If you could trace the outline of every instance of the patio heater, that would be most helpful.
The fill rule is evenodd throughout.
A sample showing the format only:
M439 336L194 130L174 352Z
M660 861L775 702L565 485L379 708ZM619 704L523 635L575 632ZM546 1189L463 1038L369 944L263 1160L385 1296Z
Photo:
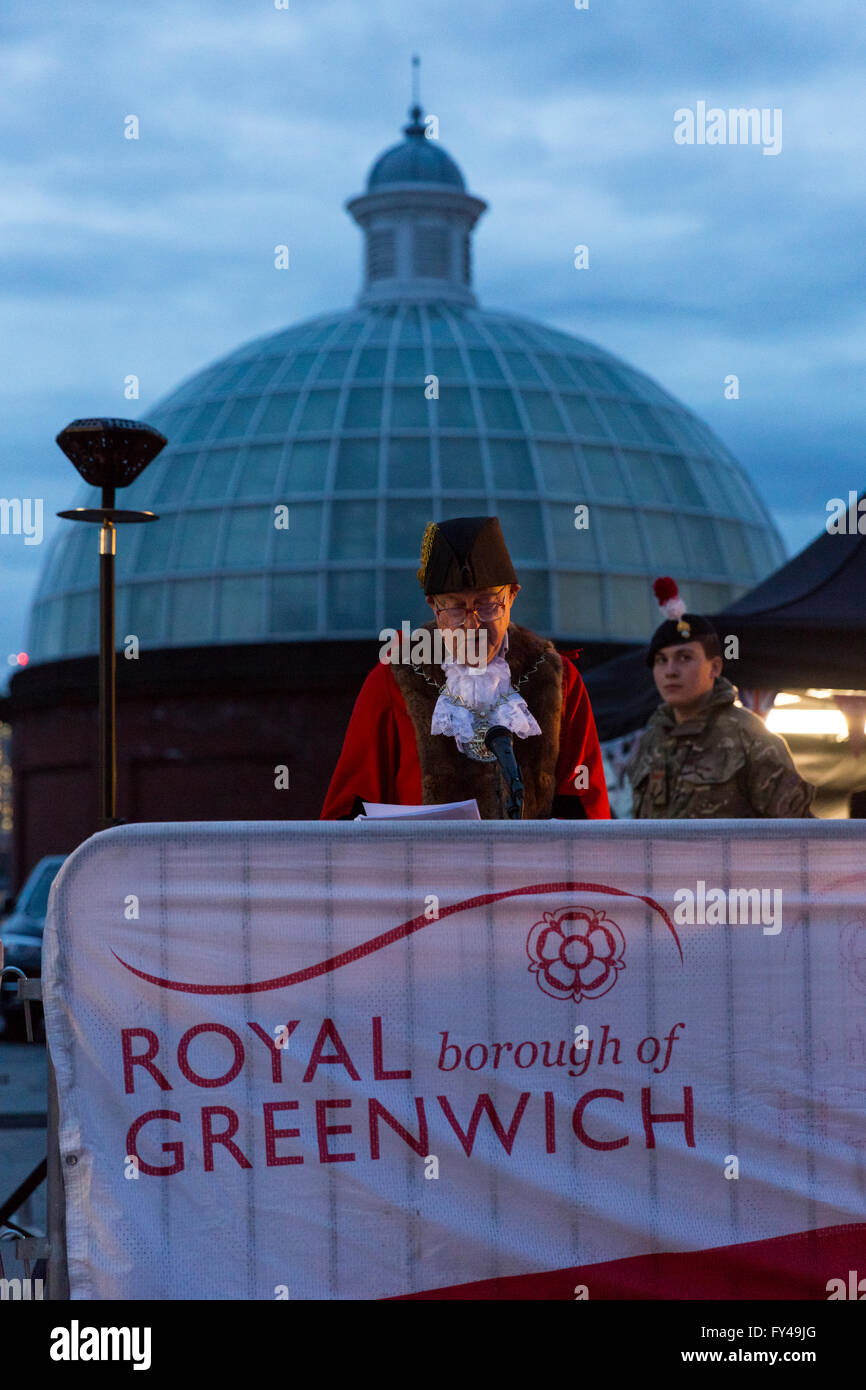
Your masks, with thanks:
M154 428L141 422L119 419L103 418L75 420L57 435L56 442L90 486L101 489L101 506L80 507L56 513L60 518L99 524L100 602L99 705L99 830L120 823L116 814L116 703L115 680L115 580L116 524L152 522L159 518L154 512L115 508L115 490L130 485L165 446L168 440Z

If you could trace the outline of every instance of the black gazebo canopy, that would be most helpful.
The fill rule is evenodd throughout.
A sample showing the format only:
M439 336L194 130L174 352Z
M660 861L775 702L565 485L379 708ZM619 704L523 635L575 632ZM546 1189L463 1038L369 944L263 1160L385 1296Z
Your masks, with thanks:
M709 615L723 638L734 634L739 640L739 659L725 662L724 674L738 687L767 689L810 688L866 689L866 514L861 518L865 534L852 533L854 519L849 513L847 534L823 534L768 578L717 615ZM616 738L643 727L660 699L644 659L644 647L587 671L585 678L601 740Z

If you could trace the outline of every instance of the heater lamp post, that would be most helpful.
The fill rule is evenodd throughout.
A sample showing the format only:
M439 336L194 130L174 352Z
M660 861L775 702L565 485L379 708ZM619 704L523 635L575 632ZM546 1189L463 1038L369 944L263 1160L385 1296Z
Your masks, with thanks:
M59 512L61 518L99 524L100 588L99 721L100 831L118 823L116 813L116 768L114 562L117 524L155 521L159 517L151 512L115 508L115 490L131 484L168 442L165 437L151 426L135 421L101 418L72 421L56 438L56 442L88 484L102 489L101 507L77 508Z

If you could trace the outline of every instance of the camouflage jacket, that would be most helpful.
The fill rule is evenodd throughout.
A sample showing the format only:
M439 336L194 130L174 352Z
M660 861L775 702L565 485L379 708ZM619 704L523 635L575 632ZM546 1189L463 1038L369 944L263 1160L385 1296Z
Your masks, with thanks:
M814 788L797 774L785 740L767 730L762 720L744 708L733 705L738 691L725 677L717 677L709 703L692 719L677 724L671 707L664 702L653 713L627 770L633 793L633 815L635 819L809 817Z

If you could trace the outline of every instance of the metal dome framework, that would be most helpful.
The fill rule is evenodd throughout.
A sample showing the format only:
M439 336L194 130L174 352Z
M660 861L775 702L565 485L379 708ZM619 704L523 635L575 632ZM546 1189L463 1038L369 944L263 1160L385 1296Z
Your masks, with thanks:
M566 641L639 641L657 624L650 580L659 573L676 573L692 610L716 612L762 579L785 559L780 537L748 477L708 427L649 378L591 343L514 315L475 308L467 260L471 228L487 205L462 190L462 186L380 182L347 205L368 238L367 279L356 306L255 340L198 373L147 414L170 444L126 492L131 506L156 510L162 520L138 531L117 561L117 636L134 633L149 647L375 637L382 628L430 616L414 574L425 523L455 515L498 514L522 582L514 617L539 632ZM59 535L43 569L31 617L30 653L37 662L95 651L97 576L83 527ZM391 224L405 242L405 257L370 274L369 239ZM415 264L417 227L434 234L441 218L441 265ZM575 507L590 508L589 529L575 529ZM275 507L289 507L289 529L275 527ZM94 494L86 488L77 503L87 506ZM406 146L421 138L407 126Z

